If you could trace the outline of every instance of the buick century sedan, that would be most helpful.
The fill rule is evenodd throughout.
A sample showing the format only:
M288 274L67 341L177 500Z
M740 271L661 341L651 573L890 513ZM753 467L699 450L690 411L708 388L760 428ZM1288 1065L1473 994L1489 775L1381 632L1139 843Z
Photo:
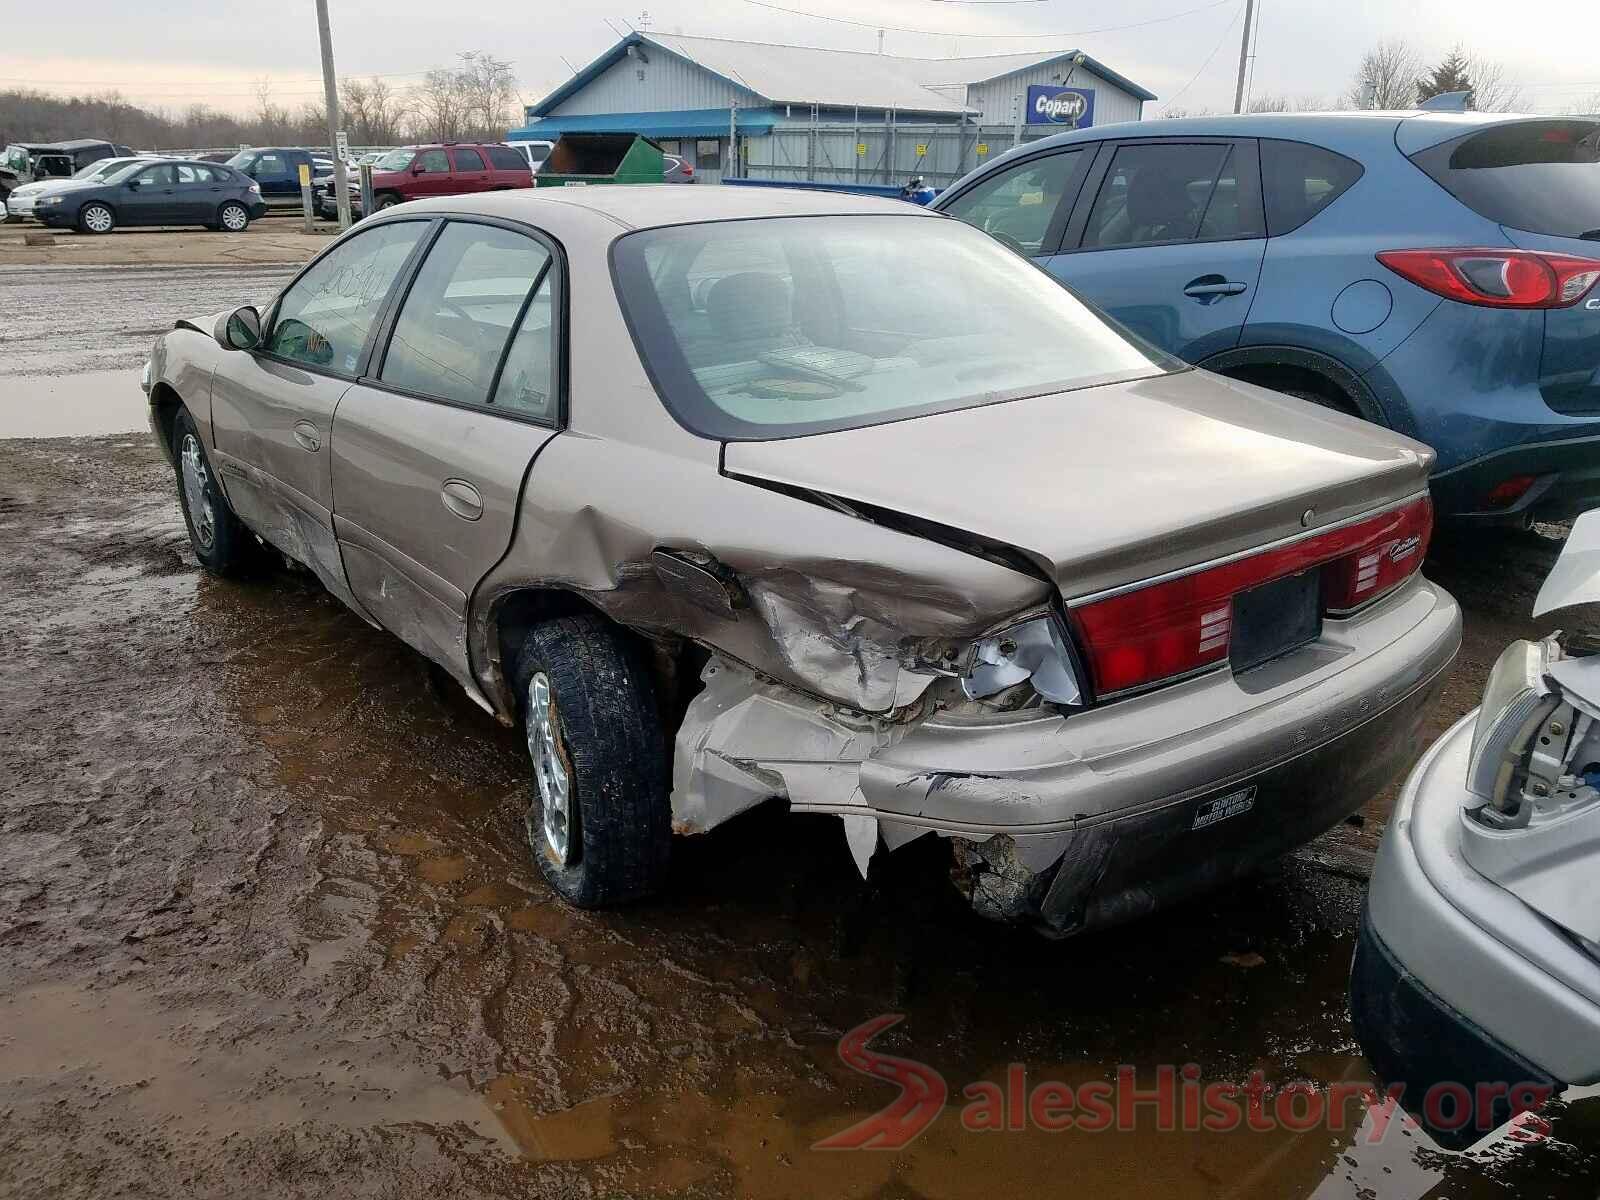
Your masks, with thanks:
M1429 450L1405 437L1298 399L1194 370L1131 337L1046 274L973 227L901 203L820 193L659 186L544 190L413 202L362 223L309 264L271 304L184 322L157 343L145 377L152 428L170 457L196 557L219 576L249 572L269 548L306 566L353 611L441 665L487 712L526 731L531 781L525 828L535 862L557 893L583 907L624 902L663 884L673 838L707 831L768 800L838 818L858 866L930 833L949 842L959 883L980 913L1062 936L1128 919L1249 870L1342 820L1411 760L1422 714L1460 642L1457 604L1419 572L1430 537Z

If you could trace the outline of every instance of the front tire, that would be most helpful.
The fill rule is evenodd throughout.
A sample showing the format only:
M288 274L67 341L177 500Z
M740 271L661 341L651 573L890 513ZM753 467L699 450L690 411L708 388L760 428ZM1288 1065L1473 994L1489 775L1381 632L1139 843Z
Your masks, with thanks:
M116 224L115 217L109 206L95 201L86 205L79 211L78 226L82 232L99 235L108 234L114 230Z
M173 453L179 501L194 552L203 567L212 574L227 578L246 576L254 563L258 546L253 536L231 509L217 482L196 425L187 410L180 408L174 421Z
M527 633L517 659L514 681L522 708L534 778L523 825L534 859L546 880L567 901L581 908L606 907L649 895L663 883L670 853L671 829L667 752L649 668L641 650L598 616L588 614L542 621Z
M250 222L249 212L241 204L230 202L221 206L218 216L218 222L222 230L228 232L242 232L246 230Z
M379 196L376 201L376 210L380 212L395 206L403 202L400 197L392 193L387 193Z

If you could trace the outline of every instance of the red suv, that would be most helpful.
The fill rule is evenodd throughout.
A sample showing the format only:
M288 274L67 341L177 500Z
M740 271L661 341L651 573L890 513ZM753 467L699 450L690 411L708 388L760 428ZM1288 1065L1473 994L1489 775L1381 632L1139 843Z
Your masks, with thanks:
M374 163L372 180L375 208L379 211L410 199L532 187L534 178L527 159L510 147L502 144L454 143L403 147L388 152ZM359 196L357 181L352 180L352 197Z

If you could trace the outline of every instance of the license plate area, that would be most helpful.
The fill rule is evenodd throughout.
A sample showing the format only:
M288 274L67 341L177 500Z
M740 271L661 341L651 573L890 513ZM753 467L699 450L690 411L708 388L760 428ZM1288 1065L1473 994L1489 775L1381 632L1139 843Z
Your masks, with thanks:
M1321 634L1321 571L1313 569L1267 583L1237 594L1233 600L1229 659L1234 673L1242 673L1315 640Z

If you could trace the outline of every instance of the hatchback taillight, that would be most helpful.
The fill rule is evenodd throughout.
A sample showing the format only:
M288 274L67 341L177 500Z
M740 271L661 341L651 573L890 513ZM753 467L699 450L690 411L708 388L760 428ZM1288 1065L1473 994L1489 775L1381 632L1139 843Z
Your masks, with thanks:
M1383 251L1375 257L1387 267L1416 285L1447 298L1479 306L1528 309L1561 308L1577 303L1600 279L1600 260L1543 252L1497 248L1443 248Z
M1321 568L1322 608L1331 615L1341 616L1366 605L1416 572L1425 556L1432 527L1432 505L1426 496L1402 506L1325 532L1164 581L1141 586L1069 608L1098 695L1103 697L1149 686L1222 664L1229 656L1234 596L1251 588L1313 568Z

